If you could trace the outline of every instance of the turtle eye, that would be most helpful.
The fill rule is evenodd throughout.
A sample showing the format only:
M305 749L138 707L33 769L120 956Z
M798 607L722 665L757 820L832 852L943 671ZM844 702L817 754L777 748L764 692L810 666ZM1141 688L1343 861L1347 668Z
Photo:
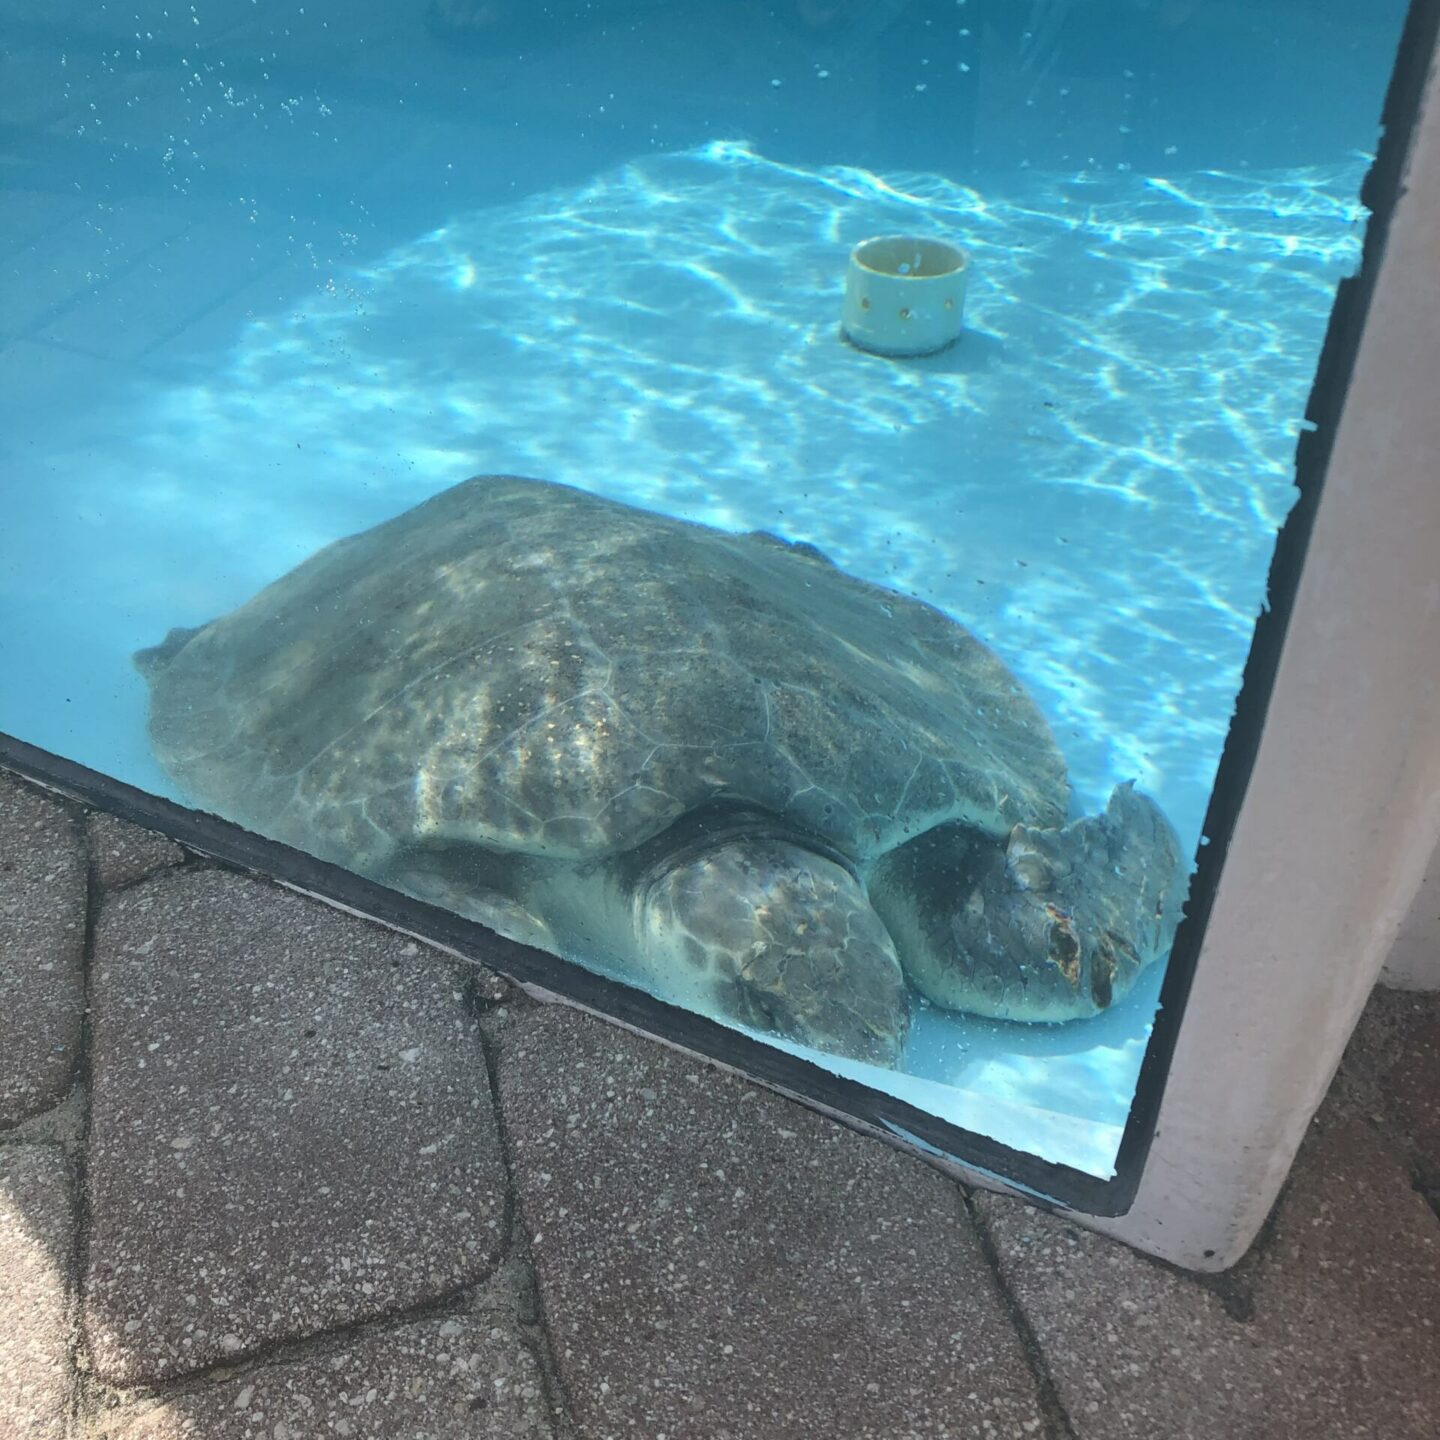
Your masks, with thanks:
M1012 833L1006 853L1006 869L1014 882L1021 890L1046 891L1053 887L1055 877L1051 864L1027 836L1022 827L1017 825Z

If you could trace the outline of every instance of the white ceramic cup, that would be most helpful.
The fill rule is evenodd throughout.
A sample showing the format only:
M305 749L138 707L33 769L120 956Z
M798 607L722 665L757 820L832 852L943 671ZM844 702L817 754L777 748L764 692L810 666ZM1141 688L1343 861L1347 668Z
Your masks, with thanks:
M842 334L860 349L888 357L913 357L937 353L952 344L961 335L969 261L964 251L946 241L912 236L892 235L872 238L858 244L850 255L842 317Z

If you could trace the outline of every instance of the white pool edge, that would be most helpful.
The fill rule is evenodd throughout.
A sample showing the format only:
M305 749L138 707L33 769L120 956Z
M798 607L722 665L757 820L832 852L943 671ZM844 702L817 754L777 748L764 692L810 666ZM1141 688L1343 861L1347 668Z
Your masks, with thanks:
M1150 1153L1133 1207L1118 1220L1074 1216L1082 1223L1189 1269L1222 1270L1241 1257L1262 1227L1440 842L1440 391L1440 274L1434 263L1434 237L1440 234L1440 74L1434 60L1350 384L1255 763L1207 928Z

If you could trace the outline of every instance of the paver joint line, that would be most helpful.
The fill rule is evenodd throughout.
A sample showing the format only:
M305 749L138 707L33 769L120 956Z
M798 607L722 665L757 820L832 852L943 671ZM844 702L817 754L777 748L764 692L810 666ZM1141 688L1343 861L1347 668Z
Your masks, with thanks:
M58 1106L72 1088L83 1015L82 974L87 877L83 830L72 803L0 771L0 921L0 1131L9 1131Z
M533 1348L552 1421L568 1429L573 1428L573 1409L556 1358L557 1340L550 1325L521 1223L519 1194L515 1176L515 1152L503 1106L500 1102L499 1073L500 1050L503 1044L503 1027L511 1015L505 1002L486 1001L477 982L467 989L467 998L471 1003L494 1104L500 1152L506 1181L505 1253L513 1259L518 1256L527 1286L520 1303L526 1304L533 1321L519 1315L520 1323L534 1331Z
M1022 1346L1034 1380L1047 1427L1047 1440L1077 1440L1076 1432L1067 1413L1040 1340L1005 1277L994 1240L967 1187L957 1185L961 1209L976 1235L993 1283Z
M86 1299L86 1280L89 1270L91 1221L88 1173L92 1079L92 989L95 939L99 908L104 894L96 852L97 836L81 811L74 817L86 849L86 891L84 937L82 952L82 1011L75 1080L83 1095L76 1159L73 1265L70 1287L73 1309L72 1355L77 1374L87 1376L92 1369L82 1321ZM72 1386L67 1424L72 1433L78 1433L84 1421L82 1385Z
M310 1360L322 1360L358 1340L369 1340L425 1322L452 1319L470 1314L469 1301L484 1289L485 1282L458 1287L451 1294L406 1308L381 1313L347 1325L339 1325L293 1339L279 1339L248 1350L233 1363L222 1359L211 1365L153 1381L122 1384L91 1375L88 1383L96 1396L159 1399L182 1397L203 1393L219 1382L252 1374L272 1366Z

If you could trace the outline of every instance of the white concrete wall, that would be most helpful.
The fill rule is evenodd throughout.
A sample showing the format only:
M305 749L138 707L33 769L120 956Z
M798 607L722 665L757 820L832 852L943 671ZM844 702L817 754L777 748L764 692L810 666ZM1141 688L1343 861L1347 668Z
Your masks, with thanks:
M1399 930L1382 972L1381 983L1403 989L1422 990L1440 990L1440 847L1431 856L1429 864Z
M1415 899L1440 839L1440 80L1432 68L1424 117L1415 139L1335 444L1253 774L1216 896L1147 1167L1133 1209L1119 1220L1082 1221L1190 1268L1221 1270L1243 1255L1269 1211L1356 1020ZM1426 927L1424 910L1405 941Z

